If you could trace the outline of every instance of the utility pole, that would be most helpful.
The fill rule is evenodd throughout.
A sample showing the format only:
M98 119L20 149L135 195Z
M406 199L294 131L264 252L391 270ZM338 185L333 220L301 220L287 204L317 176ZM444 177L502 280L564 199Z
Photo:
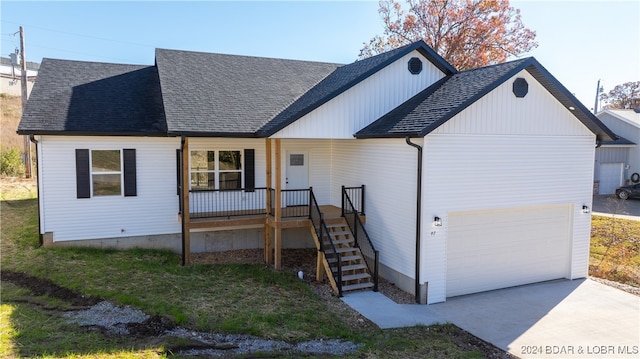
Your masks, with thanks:
M22 26L19 27L20 39L21 65L21 82L22 104L22 112L24 113L28 97L28 91L27 64L25 52L25 43L24 30ZM31 142L28 135L23 135L25 174L25 178L31 178L32 176Z
M595 100L594 109L594 113L595 115L598 111L599 99L601 91L602 93L600 86L600 80L601 82L600 78L597 83L597 87Z

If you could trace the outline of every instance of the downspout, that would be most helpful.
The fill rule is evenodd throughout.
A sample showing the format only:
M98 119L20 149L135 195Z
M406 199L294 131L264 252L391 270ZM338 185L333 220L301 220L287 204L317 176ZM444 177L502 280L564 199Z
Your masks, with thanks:
M29 137L30 141L35 144L36 158L36 175L35 173L36 181L36 185L38 205L38 232L39 240L38 247L43 246L43 237L41 225L40 201L41 200L40 195L40 179L39 166L40 160L38 157L38 142L35 138L35 134L30 134Z
M421 296L420 289L420 262L421 258L420 253L421 225L421 201L422 179L422 152L423 148L419 145L411 142L410 138L408 135L405 139L407 144L416 148L418 152L417 161L417 190L416 213L416 225L415 258L415 300L419 305Z

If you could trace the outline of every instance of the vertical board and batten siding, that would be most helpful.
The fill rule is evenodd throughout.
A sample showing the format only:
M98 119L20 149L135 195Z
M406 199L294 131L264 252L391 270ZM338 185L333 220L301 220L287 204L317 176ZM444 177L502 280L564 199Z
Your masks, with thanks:
M274 138L304 138L351 139L355 133L406 101L443 77L443 73L416 50L379 71L273 135ZM413 57L419 57L423 62L423 71L415 76L408 71L408 61Z
M78 137L42 136L39 143L40 167L42 232L53 232L53 241L66 241L180 233L180 224L178 220L178 197L176 193L176 173L175 152L180 146L180 139L172 138L125 137ZM137 195L132 197L118 196L103 196L81 199L76 197L75 149L104 150L123 149L130 148L136 150L136 170Z
M287 152L292 152L299 151L308 153L309 185L313 190L316 199L320 205L326 205L330 204L331 198L331 191L332 173L331 162L332 158L331 153L331 140L307 140L283 139L281 144L282 148L281 162L282 176L281 180L282 188L286 188ZM271 152L275 155L275 150Z
M407 145L404 139L368 139L366 140L333 140L332 155L333 160L332 171L333 176L331 193L333 206L341 206L341 186L355 186L366 185L366 229L380 255L380 263L411 278L414 278L415 268L416 183L417 165L417 150ZM416 143L421 144L423 139L413 139Z
M254 169L255 177L255 187L266 187L266 181L265 139L227 138L195 138L193 137L189 139L189 151L208 150L213 150L218 157L218 151L233 150L240 151L242 159L242 181L244 189L246 178L244 152L245 149L255 149L255 155ZM211 200L212 196L218 197L219 203L230 203L231 208L208 208L208 210L218 211L231 210L239 208L238 204L235 201L239 198L248 203L254 204L253 208L244 204L243 209L257 209L262 208L265 204L264 193L260 191L255 192L246 192L242 193L242 197L238 197L235 192L226 196L222 193L191 193L190 210L193 213L198 212L197 203L206 203Z
M580 213L583 205L591 206L595 136L527 73L523 71L504 83L441 126L425 138L424 158L422 236L422 255L421 282L428 282L428 303L442 302L446 299L448 214L452 212L518 208L535 206L566 205L572 209L570 264L567 279L587 276L591 215ZM529 92L525 98L516 98L512 93L512 81L518 77L524 77L529 84ZM432 227L432 220L436 215L442 219L442 227Z

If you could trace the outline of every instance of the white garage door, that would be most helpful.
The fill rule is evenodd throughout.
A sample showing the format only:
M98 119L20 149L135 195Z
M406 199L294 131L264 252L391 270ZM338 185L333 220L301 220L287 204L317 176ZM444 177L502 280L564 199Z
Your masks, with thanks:
M460 295L568 277L570 268L571 205L551 205L553 206L515 208L503 210L496 210L461 212L450 213L448 218L447 267L447 297Z
M606 194L614 194L616 188L622 185L623 179L623 163L600 163L600 175L599 194L605 195Z

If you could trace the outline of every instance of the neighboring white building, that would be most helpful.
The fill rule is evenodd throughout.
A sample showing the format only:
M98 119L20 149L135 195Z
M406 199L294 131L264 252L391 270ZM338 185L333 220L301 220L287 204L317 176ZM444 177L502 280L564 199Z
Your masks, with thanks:
M604 141L601 146L596 151L594 174L594 180L596 184L597 194L604 195L615 194L615 189L620 186L631 181L633 174L640 173L640 110L624 109L613 109L609 110L603 110L595 115L609 128L621 138L614 141Z
M330 272L338 259L345 270L363 264L352 259L361 252L371 265L374 253L367 251L363 229L351 229L349 200L366 223L364 227L379 256L380 274L427 304L445 301L447 297L561 278L587 277L595 144L618 138L532 57L459 73L422 41L347 65L166 50L157 50L155 66L118 65L45 59L17 133L33 136L38 148L40 231L46 243L120 247L167 247L182 253L187 264L190 252L246 248L265 248L265 261L280 266L280 248L318 244L320 268L326 268L334 288L358 288L360 274ZM342 209L347 218L330 218ZM322 241L327 230L333 242Z
M14 96L21 96L21 66L18 64L12 64L10 58L1 57L0 60L0 93L5 93ZM32 62L27 62L27 89L29 95L30 93L38 73L39 65L40 64Z

